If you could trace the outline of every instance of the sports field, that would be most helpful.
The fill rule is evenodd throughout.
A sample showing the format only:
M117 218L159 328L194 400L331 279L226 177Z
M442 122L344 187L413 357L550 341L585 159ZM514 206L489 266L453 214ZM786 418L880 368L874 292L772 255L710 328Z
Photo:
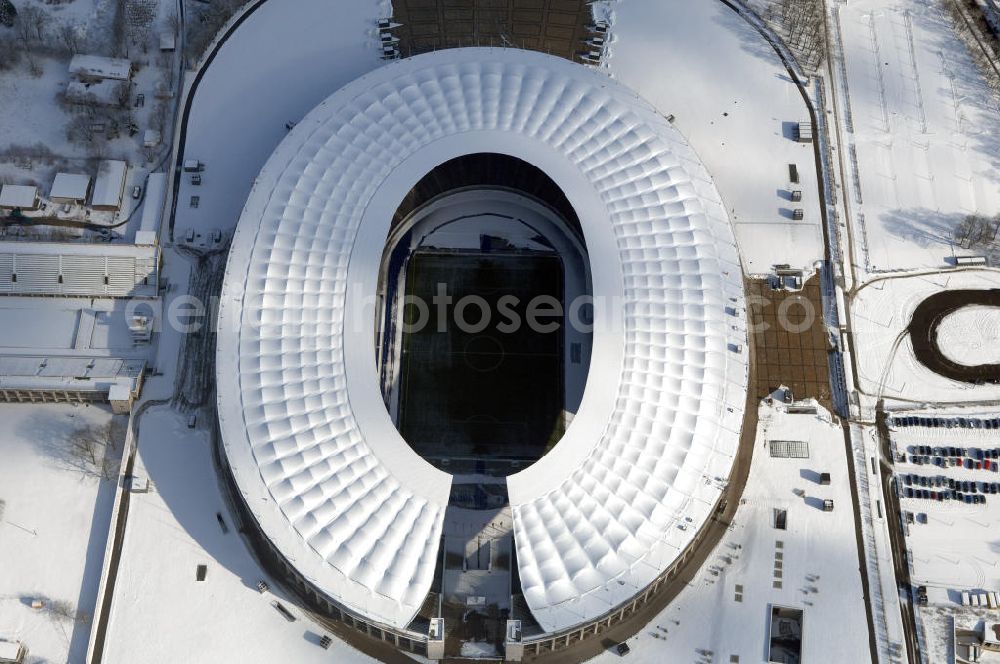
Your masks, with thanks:
M511 308L524 320L528 301L539 295L551 295L562 301L563 287L562 267L558 257L533 254L416 252L407 267L406 293L427 302L431 314L427 325L404 334L402 346L399 429L406 441L420 454L436 464L443 458L466 458L536 460L562 437L564 396L562 363L564 331L537 332L524 323L514 330L505 330L502 324L508 319L498 315L498 300L505 295L517 296L519 304ZM456 324L454 304L466 295L482 296L494 313L491 324L478 334L464 331ZM433 297L439 284L445 284L452 299L443 331L439 331ZM480 321L479 308L469 306L464 317L470 324ZM407 307L404 318L411 325L420 317L415 307Z

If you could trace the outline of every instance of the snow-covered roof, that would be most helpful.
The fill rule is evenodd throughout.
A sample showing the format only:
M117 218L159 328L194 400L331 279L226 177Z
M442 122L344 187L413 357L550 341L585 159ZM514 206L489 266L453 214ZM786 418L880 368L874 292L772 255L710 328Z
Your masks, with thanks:
M54 179L50 192L50 199L57 200L78 201L82 202L86 200L90 184L90 176L83 174L57 173Z
M95 82L71 80L67 83L66 92L67 101L82 104L114 106L120 103L120 81L109 79L103 79Z
M628 599L673 563L707 519L725 484L738 444L747 380L746 330L742 315L743 293L739 260L729 220L707 173L682 136L648 104L599 72L537 52L478 48L434 52L399 61L359 78L328 98L293 129L267 162L253 188L234 236L221 301L217 370L220 426L230 465L249 508L271 540L307 579L330 597L376 620L400 627L410 622L431 586L451 478L418 457L397 432L384 406L377 378L372 320L363 296L376 291L380 258L395 207L413 185L437 164L467 153L499 152L520 158L542 169L561 187L580 216L591 261L593 295L615 306L596 307L590 376L581 405L562 441L539 462L508 479L522 589L532 612L546 630L555 631L603 614Z
M91 201L92 207L120 208L124 188L127 165L125 161L111 160L103 160L99 164Z
M9 208L32 208L36 205L38 194L37 187L28 185L20 185L4 184L0 190L0 207Z
M136 243L141 245L139 233L143 233L143 238L147 238L152 233L153 242L148 243L154 244L160 226L164 210L167 182L167 177L165 173L159 173L151 173L147 178L145 196L139 229L136 238Z
M98 392L107 393L114 385L120 385L132 392L135 388L137 379L144 370L145 361L138 359L126 359L107 357L61 356L38 356L0 355L0 389L13 390L62 390L80 392Z
M121 80L128 80L131 75L131 63L128 59L112 58L101 56L80 54L73 57L69 66L69 73L77 76Z
M18 658L21 653L21 646L20 642L4 641L0 641L0 658L4 658L5 660L14 661Z

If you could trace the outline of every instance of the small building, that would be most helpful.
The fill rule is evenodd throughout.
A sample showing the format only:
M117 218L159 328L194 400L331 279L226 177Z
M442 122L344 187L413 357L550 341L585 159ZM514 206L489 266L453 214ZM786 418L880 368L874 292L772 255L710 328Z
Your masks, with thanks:
M111 79L103 79L99 80L70 80L67 84L65 96L67 102L83 106L118 106L122 104L123 94L127 94L127 90L123 93L123 82Z
M159 47L162 52L173 52L176 48L176 36L171 32L160 34L159 43Z
M115 211L120 210L125 187L127 170L127 162L114 160L106 160L99 163L97 174L94 185L91 202L91 207L96 210L109 211Z
M799 122L796 127L796 141L804 143L812 142L813 138L813 127L811 122Z
M140 225L136 232L135 245L153 245L157 244L160 225L162 220L166 198L167 182L167 173L151 173L148 177L146 183L146 194L141 216Z
M153 129L148 129L144 131L143 144L144 147L151 148L158 146L161 142L161 132Z
M0 641L0 663L5 664L21 664L27 655L27 651L20 641Z
M119 58L111 58L93 55L77 55L72 58L69 67L69 73L78 80L84 80L95 81L107 79L121 81L129 81L132 74L132 64L130 60Z
M85 203L90 193L91 178L86 174L63 173L56 173L50 192L49 198L53 203L81 205Z
M37 210L39 207L39 197L37 187L29 185L22 185L4 184L0 190L0 209L12 210L17 209L28 211L29 210Z

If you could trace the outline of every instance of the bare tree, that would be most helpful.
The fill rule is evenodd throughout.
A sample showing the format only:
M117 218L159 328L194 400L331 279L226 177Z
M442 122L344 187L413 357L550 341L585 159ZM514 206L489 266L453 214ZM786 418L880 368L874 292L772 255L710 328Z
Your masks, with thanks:
M71 142L79 145L92 143L94 139L93 123L91 118L86 115L75 115L67 126L67 139Z
M16 42L15 38L4 35L0 35L0 71L11 70L19 64L23 54L23 48Z
M76 26L67 23L60 26L58 30L58 36L60 41L68 53L72 55L78 54L81 51L80 36Z
M110 479L116 476L119 459L116 452L120 450L125 436L125 428L121 418L113 417L108 423L101 425L85 425L74 431L69 440L69 452L74 465L88 474L105 479Z

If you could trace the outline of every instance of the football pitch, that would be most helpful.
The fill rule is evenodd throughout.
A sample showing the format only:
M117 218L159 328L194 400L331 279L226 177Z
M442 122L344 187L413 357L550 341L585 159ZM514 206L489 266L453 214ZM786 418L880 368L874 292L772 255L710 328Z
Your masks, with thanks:
M426 302L430 310L428 324L403 334L402 342L399 429L405 440L421 455L437 464L441 459L477 458L535 461L557 442L564 431L563 340L562 318L546 318L543 322L558 321L560 329L550 332L538 332L525 323L510 331L502 326L507 319L497 314L499 298L509 294L518 298L519 304L511 308L524 320L529 300L543 294L563 300L562 264L556 256L509 253L452 253L418 252L412 255L407 269L406 294ZM456 323L454 304L466 295L477 295L487 302L493 314L491 324L478 334L461 330ZM433 298L439 284L445 284L452 299L443 331L439 330ZM464 319L473 324L481 320L478 307L467 307ZM403 317L410 326L418 320L420 312L408 305Z

